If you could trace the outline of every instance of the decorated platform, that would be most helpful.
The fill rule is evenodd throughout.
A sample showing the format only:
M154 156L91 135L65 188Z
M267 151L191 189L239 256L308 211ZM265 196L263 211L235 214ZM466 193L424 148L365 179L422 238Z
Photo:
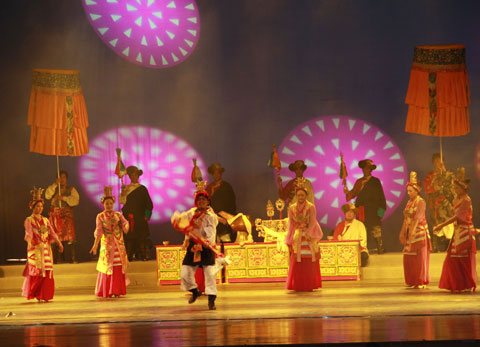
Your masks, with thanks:
M259 243L235 244L225 244L225 254L231 258L232 263L226 267L226 282L230 283L243 282L268 282L285 281L288 275L289 253L278 248L276 242ZM360 280L360 258L359 241L320 241L321 253L321 268L322 280ZM180 245L160 245L156 247L157 263L157 285L180 284L180 269L185 252Z

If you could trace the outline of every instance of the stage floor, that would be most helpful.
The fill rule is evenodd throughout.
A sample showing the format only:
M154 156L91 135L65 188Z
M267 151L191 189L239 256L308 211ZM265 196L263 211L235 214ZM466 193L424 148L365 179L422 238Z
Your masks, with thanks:
M178 285L161 286L141 285L132 286L127 289L127 296L117 299L101 299L94 296L92 287L68 288L56 289L54 301L47 303L30 302L19 296L19 290L0 289L0 334L7 345L68 345L72 346L173 345L183 346L202 345L239 345L345 343L399 341L480 340L480 314L479 293L452 294L447 291L438 289L438 278L434 278L430 286L425 289L407 289L400 276L386 278L370 278L358 281L331 281L323 283L323 288L312 292L300 293L286 291L283 283L267 283L223 284L218 286L217 311L207 310L207 298L202 296L192 306L187 303L188 295L180 290Z

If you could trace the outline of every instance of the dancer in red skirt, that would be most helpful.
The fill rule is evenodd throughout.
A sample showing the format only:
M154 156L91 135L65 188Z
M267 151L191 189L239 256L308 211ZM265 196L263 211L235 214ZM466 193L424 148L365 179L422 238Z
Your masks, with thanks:
M472 203L470 198L467 193L470 180L461 177L454 180L455 190L457 196L453 203L455 215L444 222L439 224L434 228L434 232L439 232L442 228L451 223L454 223L454 233L447 250L447 255L444 262L439 285L439 288L449 290L453 292L470 291L475 291L477 278L476 267L476 260L475 256L476 250L475 235L477 231L474 227L472 221Z
M426 201L418 195L422 188L418 184L416 172L410 172L410 181L407 185L407 193L410 198L404 210L404 220L399 237L400 241L404 246L403 253L403 258L405 282L407 286L415 288L424 288L430 282L429 269L429 261L431 246L431 242L425 215Z
M23 275L25 277L22 295L29 299L35 298L39 301L43 301L47 302L54 297L53 258L51 243L52 241L57 242L60 252L63 252L63 245L54 231L48 219L41 215L44 207L44 201L41 197L43 189L34 188L32 191L34 199L30 202L29 206L33 214L25 219L25 240L28 244L27 253L27 263Z
M288 212L289 221L288 226L288 232L286 238L286 243L290 250L290 263L288 276L286 284L286 289L298 291L310 291L321 287L321 277L319 261L320 257L320 250L318 242L324 235L316 219L316 212L315 205L306 200L308 194L307 190L299 179L295 192L297 201L289 207Z
M104 192L104 196L101 201L105 209L102 213L98 214L96 220L96 228L94 233L95 241L90 251L93 254L97 254L98 245L101 241L100 253L97 265L98 276L95 291L95 295L101 297L118 297L126 294L126 287L129 283L126 271L129 265L123 234L128 232L129 228L128 222L121 213L113 210L115 199L111 194L112 187L105 187Z

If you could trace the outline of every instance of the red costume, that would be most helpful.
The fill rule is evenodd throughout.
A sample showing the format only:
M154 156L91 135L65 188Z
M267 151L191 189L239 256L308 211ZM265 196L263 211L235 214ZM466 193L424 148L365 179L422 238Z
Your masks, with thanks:
M429 272L429 261L431 246L429 231L425 216L426 202L419 195L415 199L408 200L404 213L405 217L406 237L403 252L403 259L405 282L407 286L423 286L429 283L430 279ZM415 223L417 223L414 230L410 230Z
M476 267L476 247L475 238L476 230L473 225L472 220L472 204L470 196L466 195L459 199L455 199L453 205L455 212L456 220L454 228L454 234L447 250L447 255L444 262L439 285L439 288L454 291L468 290L471 289L475 290L477 278Z
M23 291L22 295L29 299L35 298L38 300L51 300L54 296L53 259L52 250L50 245L52 241L60 242L57 236L47 218L43 217L38 218L32 215L26 218L25 223L25 241L29 242L27 252L27 263L23 275L25 278L23 286Z
M286 289L298 291L310 291L321 287L321 277L319 261L320 257L320 250L318 242L324 235L316 219L316 210L314 205L307 201L302 204L297 202L289 207L288 212L289 221L288 226L288 232L286 238L286 243L290 249L290 263L287 281L286 285Z

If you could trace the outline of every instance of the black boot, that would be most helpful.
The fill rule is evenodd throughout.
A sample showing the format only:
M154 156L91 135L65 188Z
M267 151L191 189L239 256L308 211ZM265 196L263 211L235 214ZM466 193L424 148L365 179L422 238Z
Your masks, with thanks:
M215 303L216 295L208 295L208 304L209 310L216 310Z
M431 238L432 244L432 253L437 253L439 250L439 237L437 235L433 234Z
M192 296L189 298L188 303L190 304L194 303L199 296L201 296L201 292L197 289L199 288L196 288L189 291L192 292Z
M383 242L381 237L376 237L378 238L375 238L377 245L377 254L381 254L385 253L385 251L383 247Z

